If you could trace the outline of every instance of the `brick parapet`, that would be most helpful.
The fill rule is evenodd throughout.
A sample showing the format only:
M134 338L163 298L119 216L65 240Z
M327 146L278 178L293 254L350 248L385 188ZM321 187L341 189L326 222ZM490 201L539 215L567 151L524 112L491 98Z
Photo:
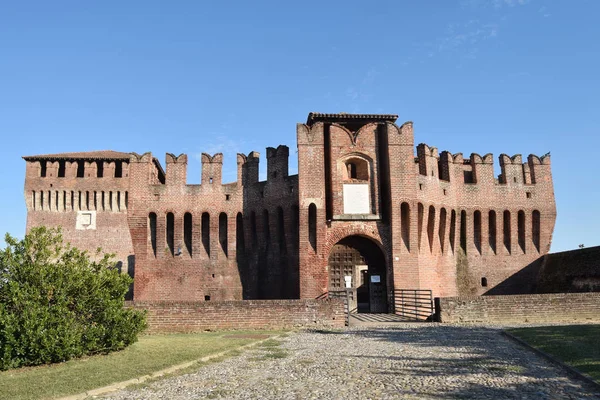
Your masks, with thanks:
M326 299L324 300L263 300L192 302L165 301L159 302L127 302L128 306L148 310L148 331L153 333L162 332L197 332L207 330L240 329L281 329L304 328L341 328L345 325L344 303L338 299Z
M489 296L456 297L436 298L436 313L439 317L441 322L458 323L468 322L473 323L479 322L498 323L516 323L537 322L541 323L554 322L577 322L600 321L600 293L554 293L552 294L529 294L523 295Z

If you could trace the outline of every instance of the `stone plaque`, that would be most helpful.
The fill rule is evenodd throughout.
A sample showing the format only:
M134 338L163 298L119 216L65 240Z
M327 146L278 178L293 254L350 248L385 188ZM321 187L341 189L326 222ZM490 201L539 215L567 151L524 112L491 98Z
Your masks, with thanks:
M95 230L96 228L96 211L77 211L76 228L78 230L86 230L90 229Z
M343 187L344 214L370 214L369 199L369 184L344 184Z

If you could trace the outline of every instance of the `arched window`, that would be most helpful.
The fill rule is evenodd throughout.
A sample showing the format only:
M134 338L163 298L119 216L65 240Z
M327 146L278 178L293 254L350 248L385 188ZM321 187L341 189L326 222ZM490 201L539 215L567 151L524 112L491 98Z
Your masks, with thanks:
M451 210L450 226L449 239L450 247L453 253L455 250L455 244L456 224L456 212L455 210Z
M184 215L184 243L188 253L191 258L193 256L192 237L192 223L193 219L192 218L192 214L188 212L187 211Z
M509 254L511 253L511 218L510 211L506 210L505 210L503 214L503 237L504 245Z
M277 207L277 229L279 248L280 254L286 254L287 250L286 235L284 223L284 215L282 207Z
M210 257L210 217L209 213L204 212L201 217L201 229L202 243L205 250L207 256Z
M245 247L244 226L242 212L238 212L236 219L236 253L238 260L244 255L245 251Z
M405 246L408 251L410 251L410 207L408 203L404 202L401 205L401 232L403 241Z
M445 235L447 216L447 212L445 208L442 208L440 212L440 214L439 233L438 234L442 253L444 252L445 246Z
M257 244L257 224L256 215L255 211L252 211L251 214L250 220L251 228L251 232L252 248L256 248Z
M423 227L424 211L424 207L422 203L418 203L418 248L420 251L421 245L422 233Z
M154 255L155 258L157 254L157 239L156 235L157 223L157 215L153 212L151 212L148 217L149 235L153 255Z
M518 224L517 228L518 234L518 242L520 247L524 254L525 252L526 254L525 232L525 214L523 210L518 211Z
M474 213L473 224L474 232L473 230L474 239L474 243L476 248L480 255L482 251L482 220L481 213L478 209Z
M497 231L496 224L496 213L494 210L490 210L492 211L489 211L488 222L488 231L489 229L488 236L489 244L490 248L495 255L496 253L496 245L497 247L496 240L496 229Z
M173 255L174 257L174 214L170 212L166 214L166 234L167 244L172 257Z
M353 179L356 180L369 181L369 163L367 160L357 157L353 157L345 161L345 173L344 179L349 180Z
M219 242L222 250L226 257L228 257L228 218L226 213L222 212L219 216Z
M541 216L539 211L538 210L534 210L532 214L532 240L535 247L538 252L540 252L541 220Z
M460 246L465 253L467 252L467 216L466 211L462 210L461 212L460 219Z
M433 251L434 234L435 218L435 208L432 206L429 207L428 217L427 232L430 251Z
M308 214L309 242L313 250L316 251L317 247L317 209L315 204L313 203L309 204Z
M270 228L269 213L267 209L263 210L263 237L265 246L268 247L270 243Z

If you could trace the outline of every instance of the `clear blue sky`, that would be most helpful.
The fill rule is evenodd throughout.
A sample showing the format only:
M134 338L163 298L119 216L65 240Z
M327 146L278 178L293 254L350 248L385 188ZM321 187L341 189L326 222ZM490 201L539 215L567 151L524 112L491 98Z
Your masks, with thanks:
M139 152L151 151L164 163L164 152L189 154L188 182L200 182L200 152L225 153L224 175L226 180L235 181L235 152L261 151L261 168L266 168L265 147L285 144L291 147L290 172L296 173L295 123L305 121L308 112L399 113L399 121L414 120L415 140L452 152L507 154L551 153L558 213L552 251L600 244L600 165L598 159L600 116L600 1L485 0L393 1L237 1L55 1L0 1L0 108L1 160L0 231L23 236L26 216L23 194L25 166L22 155L108 149Z

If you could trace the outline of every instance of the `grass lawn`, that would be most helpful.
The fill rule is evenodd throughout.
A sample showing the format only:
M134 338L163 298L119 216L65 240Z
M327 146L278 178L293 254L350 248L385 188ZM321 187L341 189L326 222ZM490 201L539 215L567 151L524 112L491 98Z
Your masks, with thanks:
M235 349L243 345L251 343L282 332L248 331L212 332L192 334L151 335L139 337L139 341L122 351L105 355L99 355L47 366L29 367L0 372L0 399L35 399L60 397L83 392L92 389L150 374L169 367L198 359L211 354Z
M570 325L568 326L554 326L507 329L508 332L521 339L536 348L573 367L586 374L596 381L600 383L600 325Z

